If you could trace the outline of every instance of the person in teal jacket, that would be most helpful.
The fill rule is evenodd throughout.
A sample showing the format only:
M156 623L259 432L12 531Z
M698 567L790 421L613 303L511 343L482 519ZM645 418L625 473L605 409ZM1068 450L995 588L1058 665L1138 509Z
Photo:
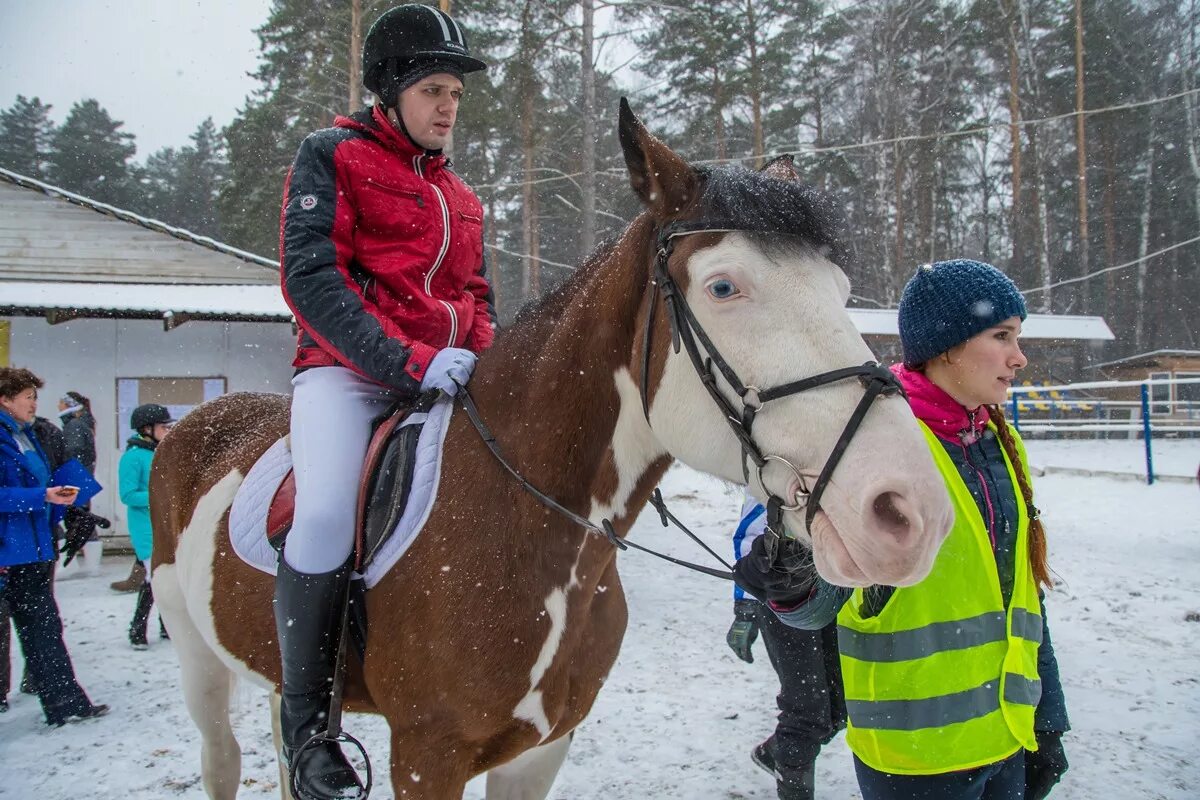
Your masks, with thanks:
M145 578L138 591L137 602L129 630L130 644L135 649L145 649L148 645L146 627L153 601L149 565L152 547L152 529L149 508L149 478L154 451L169 431L173 420L165 407L157 404L143 404L132 411L130 424L134 431L119 462L119 490L121 499L127 509L127 520L130 538L137 559L144 567ZM160 630L163 639L167 637L160 618Z

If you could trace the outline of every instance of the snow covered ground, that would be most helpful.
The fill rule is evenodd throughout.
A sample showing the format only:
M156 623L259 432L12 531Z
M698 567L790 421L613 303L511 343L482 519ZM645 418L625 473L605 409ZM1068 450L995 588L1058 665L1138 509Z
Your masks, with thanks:
M1149 487L1136 481L1051 474L1037 480L1037 496L1048 526L1052 565L1063 581L1047 601L1074 730L1066 739L1071 768L1055 799L1152 798L1191 800L1200 794L1200 623L1186 617L1200 611L1200 494L1194 484L1162 483ZM737 661L723 643L732 612L728 584L663 564L641 553L623 553L621 568L630 604L630 624L621 656L590 717L581 728L551 796L559 800L623 797L671 800L770 800L774 785L748 759L749 750L773 729L775 680L760 642L753 666ZM114 706L110 716L56 730L44 729L35 698L12 693L12 710L0 718L0 796L46 800L200 798L198 740L178 692L178 670L170 644L153 640L148 652L130 651L124 635L134 596L113 594L107 583L127 574L128 562L111 558L98 577L60 580L58 593L77 673L94 700ZM741 500L735 490L679 466L669 473L664 489L674 511L723 553ZM278 797L266 699L256 688L240 688L234 723L243 749L243 798ZM1034 463L1108 467L1135 450L1137 443L1031 442ZM840 736L818 761L818 792L822 798L858 798L849 754ZM387 739L380 719L351 715L347 725L371 750L377 775L387 775ZM704 555L681 536L664 531L648 513L633 532L638 541L699 559ZM1200 446L1172 441L1155 454L1180 474L1194 474ZM480 780L468 787L467 800L484 797ZM379 800L392 797L385 780L372 795Z

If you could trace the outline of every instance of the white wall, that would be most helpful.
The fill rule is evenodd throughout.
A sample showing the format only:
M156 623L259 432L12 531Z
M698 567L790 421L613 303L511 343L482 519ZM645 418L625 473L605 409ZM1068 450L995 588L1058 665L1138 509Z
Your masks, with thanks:
M289 392L296 341L289 324L259 323L189 322L167 333L159 321L81 319L50 326L43 318L13 317L11 321L10 365L30 368L47 384L40 392L38 414L57 422L57 400L67 391L76 390L89 398L97 423L97 479L105 488L93 502L93 511L113 520L115 530L126 536L125 513L117 492L117 464L125 443L117 441L116 412L117 379L135 377L226 377L228 391L262 391Z

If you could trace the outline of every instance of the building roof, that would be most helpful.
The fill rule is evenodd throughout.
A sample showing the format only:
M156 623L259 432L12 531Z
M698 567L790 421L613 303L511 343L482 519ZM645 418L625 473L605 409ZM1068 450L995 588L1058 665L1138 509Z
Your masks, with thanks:
M270 285L219 285L99 283L47 281L7 281L0 293L0 314L19 316L45 316L52 322L84 317L110 317L166 320L173 314L177 325L188 319L292 322L293 316L275 282ZM1022 338L1061 339L1112 339L1112 334L1101 317L1030 315L1023 327ZM896 310L850 309L850 317L861 334L897 336Z
M1021 339L1088 340L1112 340L1116 338L1102 317L1092 316L1030 314L1022 325ZM854 308L849 310L851 318L860 332L865 335L879 335L898 336L897 309L870 309Z
M0 168L0 280L56 280L89 282L275 284L279 281L275 261L140 215L101 203L40 181Z
M0 315L17 316L45 316L51 324L81 318L162 319L167 330L191 320L291 322L293 317L277 284L265 285L237 284L146 284L45 281L37 282L10 281L3 283L0 293Z
M1117 367L1153 366L1158 361L1165 358L1193 358L1200 359L1200 350L1161 349L1099 364L1093 365L1088 369L1096 370Z

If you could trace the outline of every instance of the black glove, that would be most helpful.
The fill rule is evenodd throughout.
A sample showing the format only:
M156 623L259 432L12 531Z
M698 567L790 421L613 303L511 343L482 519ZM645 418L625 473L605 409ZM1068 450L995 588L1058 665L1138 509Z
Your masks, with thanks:
M726 635L726 642L730 648L739 659L747 663L753 663L752 647L758 636L757 608L761 605L757 600L741 599L734 602L734 614L735 618Z
M735 582L753 596L763 602L772 601L781 607L796 607L809 597L818 577L814 565L810 548L798 540L787 538L781 538L768 531L755 539L748 554L736 563L733 570Z
M63 563L64 567L69 564L92 536L96 527L108 529L112 523L107 519L91 513L84 508L70 505L65 511L64 522L66 530L64 546L61 553L65 556Z
M1068 765L1061 739L1063 732L1036 731L1035 735L1038 746L1038 751L1025 751L1025 800L1044 800L1068 769Z

